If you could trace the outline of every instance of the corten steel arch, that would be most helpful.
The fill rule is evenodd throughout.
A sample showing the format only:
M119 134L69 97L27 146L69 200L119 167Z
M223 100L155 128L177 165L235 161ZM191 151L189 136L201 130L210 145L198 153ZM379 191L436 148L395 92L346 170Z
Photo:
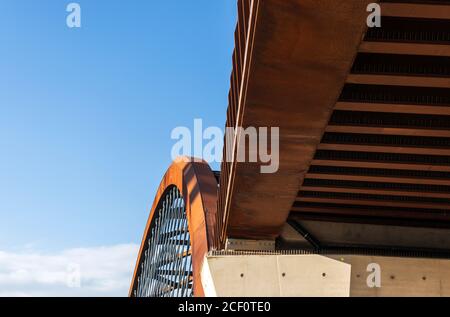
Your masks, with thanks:
M146 252L149 248L149 239L154 222L167 197L167 194L176 188L175 192L179 191L178 197L183 198L183 205L188 225L188 229L190 238L190 254L192 261L193 294L200 297L204 295L203 289L200 280L200 271L203 258L208 251L214 244L213 240L215 236L216 227L215 223L217 204L217 181L214 174L207 163L201 160L192 158L183 157L176 160L168 169L160 184L155 197L145 229L136 264L134 273L129 292L129 297L134 297L136 289L138 285L138 280L142 273L142 266Z

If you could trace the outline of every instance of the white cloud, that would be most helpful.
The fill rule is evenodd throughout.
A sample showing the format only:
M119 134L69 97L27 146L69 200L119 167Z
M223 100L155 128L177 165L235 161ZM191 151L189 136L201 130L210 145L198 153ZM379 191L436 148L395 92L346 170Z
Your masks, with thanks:
M53 254L44 254L27 249L22 252L0 252L0 296L122 296L127 296L133 270L139 247L135 244L122 244L122 245L88 248L69 249Z

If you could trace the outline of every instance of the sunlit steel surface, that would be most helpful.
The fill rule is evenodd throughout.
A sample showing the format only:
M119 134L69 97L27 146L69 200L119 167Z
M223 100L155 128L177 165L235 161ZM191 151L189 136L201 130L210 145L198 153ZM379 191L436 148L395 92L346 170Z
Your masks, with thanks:
M148 237L148 243L142 260L140 273L137 279L137 285L133 292L134 297L189 297L193 296L192 285L193 278L192 273L192 262L190 238L185 210L185 202L180 192L177 187L173 186L167 190L165 195L160 200L159 207L151 225L150 233Z

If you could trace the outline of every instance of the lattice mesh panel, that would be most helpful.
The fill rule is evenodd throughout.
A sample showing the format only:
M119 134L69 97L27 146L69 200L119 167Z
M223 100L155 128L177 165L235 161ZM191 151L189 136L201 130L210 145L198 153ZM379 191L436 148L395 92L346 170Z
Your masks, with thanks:
M140 269L133 295L137 297L189 297L193 296L192 279L192 262L190 238L185 210L185 204L182 196L178 188L172 187L161 199L159 206L153 219L140 265Z

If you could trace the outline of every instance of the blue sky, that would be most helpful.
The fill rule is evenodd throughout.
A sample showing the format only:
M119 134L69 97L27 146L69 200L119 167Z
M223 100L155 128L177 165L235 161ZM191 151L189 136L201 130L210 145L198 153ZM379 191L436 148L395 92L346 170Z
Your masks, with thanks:
M170 131L177 126L193 126L193 118L202 118L205 125L222 127L225 122L237 4L232 0L108 0L79 0L82 10L82 29L69 29L66 25L66 5L71 1L57 0L0 0L0 7L0 222L0 250L11 252L25 248L47 252L140 242L148 212L161 177L170 163L170 150L175 141L170 138Z

